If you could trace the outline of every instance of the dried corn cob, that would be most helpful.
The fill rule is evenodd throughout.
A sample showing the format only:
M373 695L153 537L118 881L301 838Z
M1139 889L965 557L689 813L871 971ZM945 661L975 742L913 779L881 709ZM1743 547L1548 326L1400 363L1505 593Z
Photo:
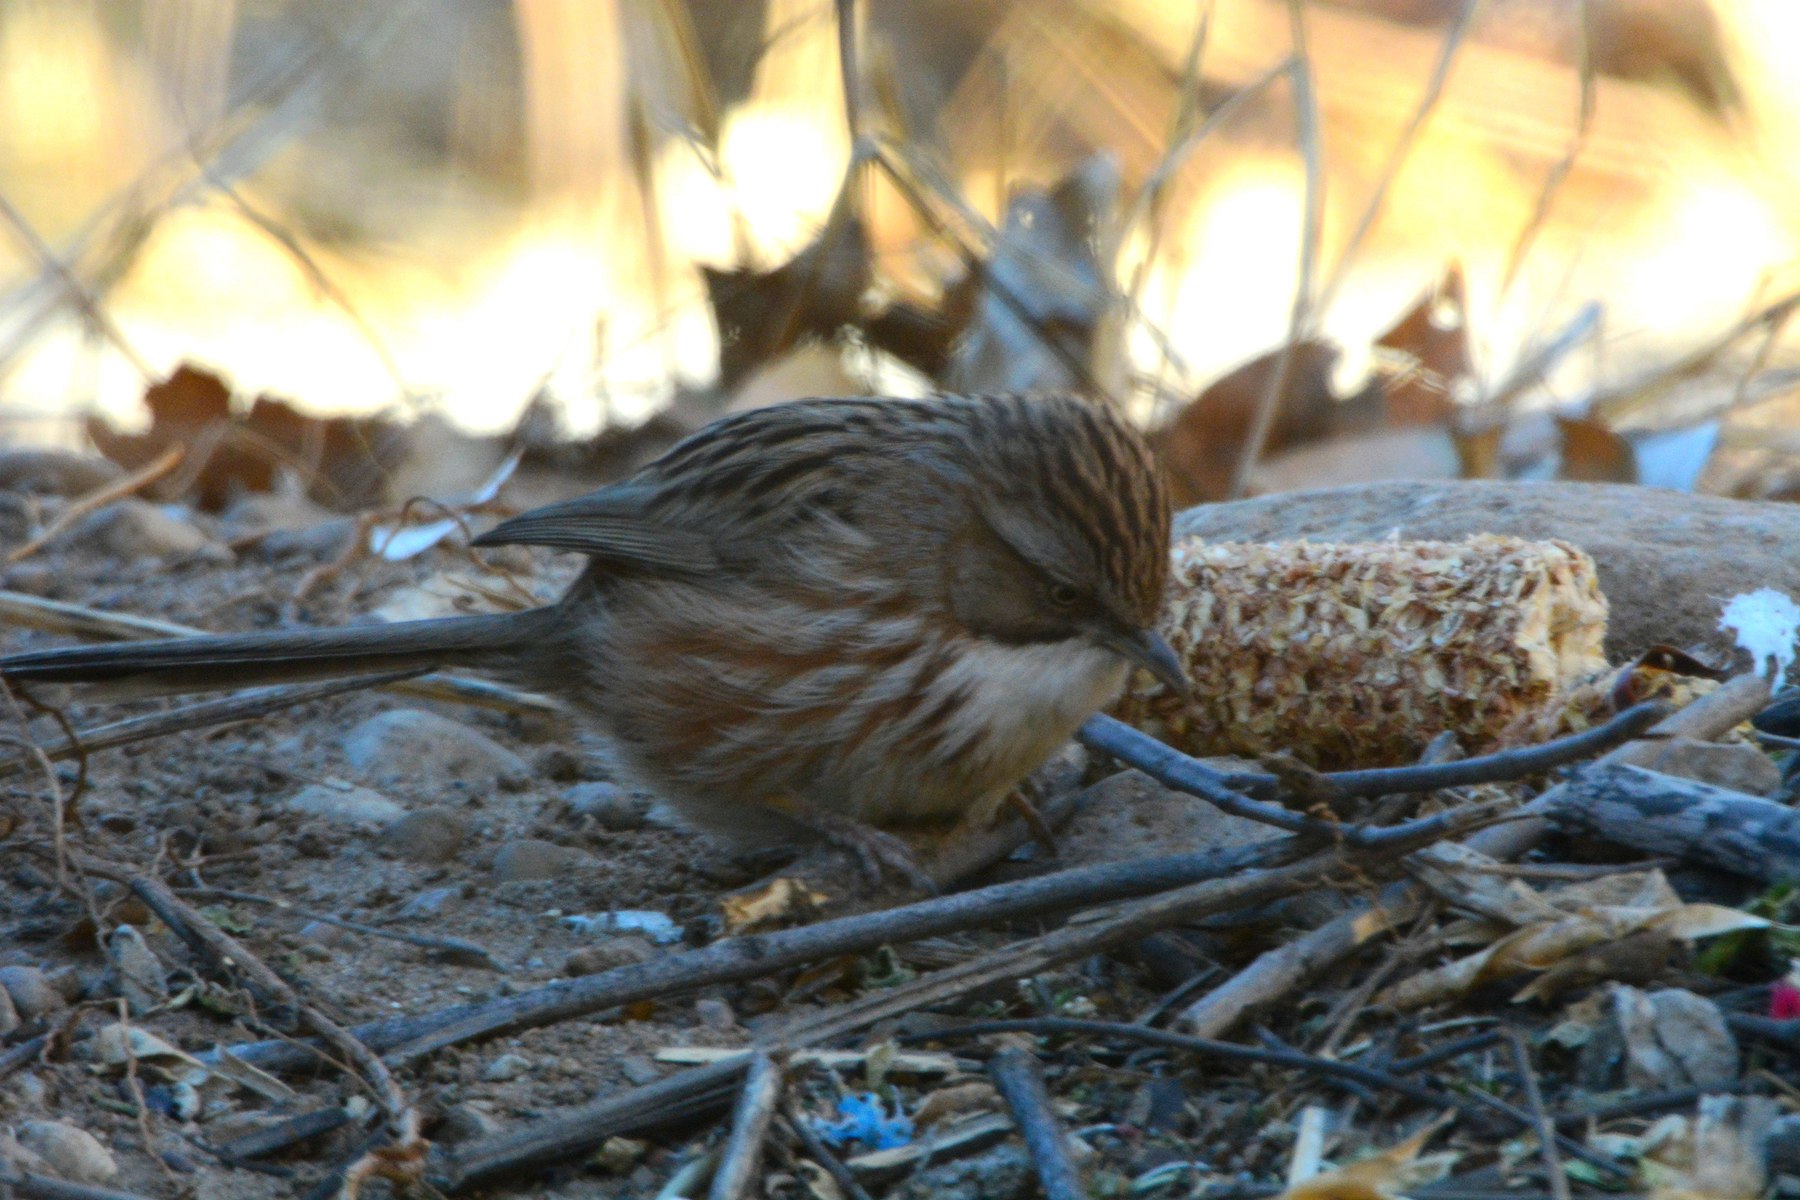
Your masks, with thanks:
M1435 734L1452 729L1472 751L1491 746L1514 720L1542 710L1579 681L1607 668L1602 650L1608 610L1589 556L1567 543L1481 535L1462 542L1207 544L1196 539L1178 543L1173 556L1174 581L1161 626L1193 681L1193 694L1184 700L1140 674L1118 706L1116 715L1193 754L1254 754L1284 750L1321 769L1410 762Z

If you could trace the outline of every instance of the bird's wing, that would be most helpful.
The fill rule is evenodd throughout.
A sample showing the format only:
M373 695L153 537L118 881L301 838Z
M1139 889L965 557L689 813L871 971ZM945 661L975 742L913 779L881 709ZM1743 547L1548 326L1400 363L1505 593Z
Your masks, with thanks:
M718 557L711 537L660 520L647 508L641 491L627 486L616 486L525 512L502 523L473 540L476 546L515 544L537 545L584 553L606 562L661 571L703 574L717 569Z

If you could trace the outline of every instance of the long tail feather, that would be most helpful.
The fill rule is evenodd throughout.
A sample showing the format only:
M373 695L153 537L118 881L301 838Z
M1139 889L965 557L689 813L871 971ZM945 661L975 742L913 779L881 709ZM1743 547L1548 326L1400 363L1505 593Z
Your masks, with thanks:
M236 688L440 667L503 664L510 652L543 636L556 622L556 608L540 608L525 612L383 624L80 646L0 657L0 676L11 682L103 684L106 696L151 695Z

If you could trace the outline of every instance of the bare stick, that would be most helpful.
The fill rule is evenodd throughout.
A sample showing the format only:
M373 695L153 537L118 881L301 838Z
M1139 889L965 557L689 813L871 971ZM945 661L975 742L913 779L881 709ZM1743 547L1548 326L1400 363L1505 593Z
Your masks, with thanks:
M784 1081L781 1067L768 1052L759 1050L753 1056L734 1112L730 1136L714 1174L708 1200L740 1200L751 1193L759 1168L769 1128L777 1109Z
M784 1107L784 1124L793 1134L808 1157L812 1158L833 1180L848 1200L871 1200L870 1196L840 1159L826 1146L790 1098Z
M1243 792L1272 792L1280 785L1277 776L1252 772L1220 772L1109 716L1100 714L1089 719L1076 734L1082 745L1109 754L1173 789L1205 799L1227 813L1300 834L1343 838L1352 845L1370 845L1391 834L1392 830L1345 826L1304 815L1279 805L1255 801ZM1638 737L1669 713L1668 706L1648 701L1625 710L1600 726L1542 744L1469 759L1319 775L1319 781L1346 797L1422 791L1520 779L1584 758Z
M1302 0L1287 0L1293 54L1289 72L1295 103L1298 138L1306 173L1305 212L1301 233L1300 270L1289 318L1289 330L1256 411L1237 464L1228 498L1239 499L1247 493L1251 476L1267 442L1290 378L1298 344L1304 339L1311 315L1323 222L1324 186L1319 111L1307 44Z
M197 898L216 899L269 906L305 919L324 923L376 938L395 941L451 955L461 960L475 962L504 974L507 968L482 946L472 941L454 937L413 934L352 921L326 913L298 907L280 898L212 887L179 889L178 894Z
M206 636L208 631L157 619L106 611L0 589L0 622L94 640L129 640L150 637L181 637ZM564 709L549 699L492 682L449 673L437 673L381 685L383 689L415 697L516 712L561 714Z
M134 493L166 475L181 462L186 452L185 446L176 445L142 468L93 490L74 500L65 508L36 536L7 554L3 562L9 565L22 561L52 541L86 515L119 499Z
M1080 959L1168 926L1310 890L1339 870L1366 868L1396 855L1355 854L1339 849L1321 852L1291 865L1199 883L1129 904L1107 917L1066 927L820 1013L805 1013L759 1032L762 1044L801 1048L857 1033L880 1021L923 1008L955 1002L971 993ZM463 1147L448 1162L440 1186L451 1193L476 1188L506 1174L539 1168L591 1151L611 1136L667 1120L673 1111L692 1116L701 1096L725 1088L748 1066L749 1054L733 1061L699 1068L617 1096L606 1098Z
M1518 1029L1508 1028L1505 1032L1516 1070L1521 1077L1534 1132L1536 1136L1547 1184L1555 1200L1571 1200L1570 1190L1557 1147L1558 1139L1554 1126L1545 1107L1537 1075L1531 1062L1529 1049Z
M573 1019L641 999L660 998L699 987L746 980L805 963L1000 922L1063 911L1122 898L1149 895L1190 884L1290 862L1304 852L1298 844L1282 840L1232 850L1088 867L789 930L722 939L700 950L674 954L572 980L564 980L490 1002L456 1006L419 1020L388 1022L357 1032L372 1044L387 1048L390 1062L405 1063L451 1045ZM314 1057L305 1047L280 1042L234 1047L234 1052L263 1066L310 1064Z
M1022 1046L1006 1046L989 1060L987 1072L1005 1101L1021 1133L1047 1200L1084 1200L1088 1194L1069 1151L1068 1134L1053 1110L1037 1057Z
M1768 884L1800 876L1800 816L1790 805L1629 764L1597 764L1578 773L1560 792L1550 814L1559 827L1603 838L1609 842L1712 867Z
M1499 293L1502 298L1509 292L1530 249L1545 223L1556 194L1570 173L1588 139L1596 107L1595 71L1592 53L1592 16L1589 0L1577 0L1578 15L1575 27L1580 88L1576 127L1562 158L1553 166L1536 198L1532 213L1509 252Z
M347 1172L348 1176L402 1169L405 1163L422 1164L425 1144L419 1135L419 1118L384 1063L364 1042L305 1001L281 978L227 932L215 926L158 878L134 873L91 855L76 852L73 859L83 871L123 882L189 946L218 969L239 977L260 1001L291 1013L344 1059L353 1064L374 1093L387 1123L391 1144L364 1157L369 1161L379 1160L379 1167L363 1167L362 1160Z
M1188 1006L1179 1020L1183 1029L1204 1036L1219 1036L1251 1011L1274 1001L1351 956L1372 937L1414 919L1427 899L1423 890L1407 880L1383 887L1372 904L1365 904L1259 957L1248 967ZM1755 675L1742 675L1666 718L1650 732L1657 738L1690 737L1706 739L1718 737L1762 709L1769 695L1768 684ZM1557 785L1525 807L1523 818L1478 833L1469 842L1477 851L1502 860L1518 858L1535 846L1549 830L1547 815L1566 785ZM1641 761L1661 752L1661 741L1639 741L1618 747L1600 761L1607 763Z
M1466 0L1446 31L1445 39L1423 97L1383 163L1369 201L1339 256L1331 274L1321 289L1315 311L1325 312L1338 291L1359 249L1379 217L1392 184L1414 148L1430 116L1438 105L1457 54L1483 0Z
M0 1162L0 1194L20 1200L147 1200L143 1195L26 1172L15 1172L10 1165Z
M38 261L43 272L57 281L71 303L82 316L87 326L111 344L145 380L154 378L152 371L104 309L100 302L42 238L17 207L0 192L0 216L13 230L17 238Z

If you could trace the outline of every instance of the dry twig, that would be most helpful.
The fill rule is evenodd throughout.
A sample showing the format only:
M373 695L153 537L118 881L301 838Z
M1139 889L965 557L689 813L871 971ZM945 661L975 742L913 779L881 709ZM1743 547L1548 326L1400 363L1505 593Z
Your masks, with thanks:
M708 1200L737 1200L751 1194L758 1172L768 1131L780 1101L784 1081L782 1067L769 1052L759 1050L752 1057L733 1117L731 1132L714 1174Z
M175 469L186 453L185 448L179 445L171 447L156 459L137 470L99 487L72 501L38 534L7 554L3 561L8 565L19 562L35 553L71 527L84 516L117 500L137 492Z
M987 1072L1007 1104L1023 1138L1047 1200L1083 1200L1088 1194L1068 1147L1069 1136L1053 1109L1037 1057L1022 1046L1007 1046L994 1055L988 1063Z
M1249 1012L1272 1003L1351 955L1380 930L1400 927L1415 917L1426 899L1421 888L1406 880L1383 887L1372 905L1363 905L1276 949L1264 953L1249 966L1187 1007L1180 1021L1187 1031L1212 1037L1225 1032ZM1763 708L1768 698L1768 684L1755 675L1742 675L1668 717L1649 732L1657 738L1690 737L1705 739L1720 736ZM1469 844L1491 858L1508 859L1522 856L1550 830L1546 814L1562 793L1559 784L1522 809L1520 819L1477 834ZM1610 752L1601 762L1631 762L1661 751L1659 743L1631 742Z

